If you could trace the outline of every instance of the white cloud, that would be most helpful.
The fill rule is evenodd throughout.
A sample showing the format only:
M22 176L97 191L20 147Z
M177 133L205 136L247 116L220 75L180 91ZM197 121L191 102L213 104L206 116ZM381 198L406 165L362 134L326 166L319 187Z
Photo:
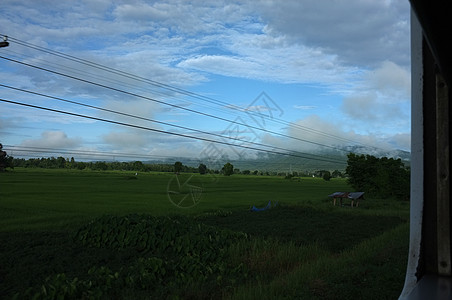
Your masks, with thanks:
M379 67L365 75L364 79L368 81L367 86L368 89L374 89L380 93L383 97L389 98L393 101L406 101L410 98L411 83L409 71L390 61L383 61Z
M52 0L41 2L4 0L0 28L9 29L4 33L28 42L54 49L166 84L189 88L201 83L206 88L213 74L255 80L270 84L312 84L323 88L329 93L343 95L344 101L338 114L341 122L347 121L348 125L341 126L322 122L314 118L305 120L324 130L338 130L338 134L352 135L350 128L358 128L361 134L366 131L376 135L373 128L382 132L384 125L392 126L391 131L401 133L393 139L402 142L409 113L406 109L409 98L409 3L403 0L389 1L328 0L284 1L263 0L254 2L240 1L233 2L201 0L188 2L176 0L151 2L138 0L134 2L93 0L81 1L74 3ZM113 91L29 69L19 68L7 63L0 73L2 82L47 93L150 118L158 112L160 117L172 120L174 112L151 102ZM3 49L7 53L10 49L31 56L23 58L27 62L53 68L110 86L154 98L179 102L187 100L183 96L148 83L94 69L44 55L11 43L11 47ZM181 143L180 139L162 138L152 134L123 128L119 130L106 127L100 139L110 145L126 149L132 145L147 151L173 149L164 143ZM60 128L60 123L72 123L76 119L48 113L34 113L29 120L46 122L46 128ZM108 118L156 128L154 124L108 114ZM285 109L309 110L320 106L315 103L291 105ZM70 142L69 138L53 136L55 140ZM177 119L182 125L188 119L185 115ZM75 108L78 112L90 114L95 112ZM49 135L35 140L53 140ZM188 124L200 124L199 120L190 120ZM152 144L150 137L161 144ZM204 92L216 94L216 89Z
M388 142L389 143L395 146L396 148L408 151L411 149L411 134L409 133L397 133L387 138Z
M308 105L294 105L293 108L303 110L307 110L316 109L317 107L318 106Z
M41 41L64 41L68 50L92 48L91 52L96 54L93 60L121 69L130 70L145 77L172 84L190 85L207 80L205 73L200 75L198 71L230 76L288 83L320 83L332 85L344 85L353 80L356 69L341 64L345 55L358 59L363 55L371 61L378 61L384 55L386 60L392 58L381 45L409 45L402 40L385 36L396 31L395 21L404 33L409 25L403 23L408 17L408 8L404 15L401 9L405 7L396 0L394 7L383 4L357 1L327 4L316 1L290 1L278 2L270 1L223 3L215 1L190 3L175 1L149 3L140 1L129 3L110 4L100 1L94 3L82 2L72 6L63 3L50 1L36 6L18 2L15 6L8 6L5 28L16 28L18 36L27 36L34 40L38 31ZM218 49L215 53L201 54L206 49ZM28 13L20 12L18 18L11 18L24 8ZM372 51L382 51L381 55L373 56ZM369 43L376 40L377 45Z
M334 56L326 55L319 51L303 47L292 46L271 49L251 48L236 48L239 55L232 56L220 55L200 55L181 61L177 66L188 70L193 69L205 72L227 76L242 78L255 79L264 81L284 83L320 83L337 87L342 86L348 86L347 81L355 78L356 69L344 67L337 63Z
M113 120L126 123L130 123L136 125L145 127L149 127L157 129L161 127L157 123L146 120L146 119L153 120L155 116L160 110L160 104L144 99L137 99L126 97L121 100L117 100L111 99L104 102L104 107L110 110L122 113L126 115L124 115L106 112L102 112L101 115ZM135 116L137 117L130 117Z
M129 130L127 131L119 131L111 132L107 134L102 137L103 141L108 144L116 148L127 149L128 151L135 150L131 152L137 153L136 149L144 147L148 144L149 140L144 134L138 134L139 131Z
M22 142L21 146L31 147L54 148L65 148L72 149L77 147L82 144L82 139L78 137L73 138L69 138L65 132L61 131L45 131L41 133L41 137L36 139L27 139Z
M409 2L404 0L384 1L343 0L337 1L332 0L320 1L313 0L299 1L295 0L281 1L264 0L254 2L256 10L262 13L264 21L268 22L269 30L281 35L286 35L291 38L297 43L321 47L327 52L337 54L340 60L353 65L359 64L371 66L385 59L389 59L403 65L409 65Z
M341 109L343 113L350 118L351 123L359 124L366 127L369 130L375 130L382 131L389 128L393 129L402 124L405 128L409 123L410 113L409 109L410 101L410 75L408 71L394 63L389 61L384 61L379 67L364 74L362 81L356 84L354 88L344 97Z
M262 68L257 63L240 58L236 57L215 55L202 55L196 57L190 58L179 63L177 67L195 69L207 72L228 76L248 78L259 76L259 70Z
M373 146L376 149L395 149L410 150L410 133L387 134L383 134L375 132L362 134L354 130L346 129L339 119L332 119L326 120L317 115L313 114L294 122L287 129L287 133L292 139L284 139L274 136L268 134L263 137L263 142L271 144L280 147L291 149L294 151L307 152L328 151L332 151L340 149L349 149L348 146L368 146L371 151Z

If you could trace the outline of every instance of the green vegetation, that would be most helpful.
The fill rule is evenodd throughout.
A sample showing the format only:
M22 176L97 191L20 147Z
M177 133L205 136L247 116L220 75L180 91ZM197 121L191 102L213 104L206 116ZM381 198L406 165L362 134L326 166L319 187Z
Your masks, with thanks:
M201 163L202 164L199 164L198 168L198 172L202 175L206 174L207 172L207 167L206 165Z
M230 175L234 174L234 168L232 164L228 162L228 163L225 164L222 169L222 173L226 176L230 176Z
M179 162L173 164L165 163L156 163L150 164L139 161L123 162L115 161L111 162L99 161L89 162L77 161L72 157L70 160L60 156L61 157L38 158L22 159L10 157L9 158L11 162L11 166L17 167L32 168L57 169L69 169L103 171L110 170L108 171L117 170L121 171L160 172L197 172L197 168L186 166Z
M7 155L7 152L2 150L3 148L3 146L0 142L0 172L4 171L7 168L13 168L13 157Z
M180 173L183 169L183 164L181 162L177 161L176 163L175 161L174 168L174 172L176 173Z
M378 197L386 198L395 197L402 200L409 200L410 184L410 170L403 163L401 159L396 159L384 157L379 158L369 155L358 155L351 153L348 156L348 164L346 171L349 177L348 181L351 186L356 189Z
M245 175L224 176L215 174L182 174L122 171L97 171L70 169L16 169L0 174L0 289L2 297L22 299L85 299L264 299L292 298L305 299L393 299L398 297L404 280L408 246L408 202L368 197L357 208L333 206L327 195L336 191L352 190L344 178L333 178L326 182L321 178L265 176ZM180 182L179 195L192 196L194 185L201 194L199 203L189 209L176 207L168 198L169 182ZM264 207L270 200L278 206L261 212L249 212L250 206Z

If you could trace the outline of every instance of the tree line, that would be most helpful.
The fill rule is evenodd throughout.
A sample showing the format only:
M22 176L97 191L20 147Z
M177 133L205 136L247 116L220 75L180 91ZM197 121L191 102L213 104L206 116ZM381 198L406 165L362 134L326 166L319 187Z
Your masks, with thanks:
M264 171L258 170L241 170L235 167L229 161L220 169L209 169L205 164L200 163L198 167L187 166L178 161L174 163L144 163L140 161L133 161L125 162L113 161L109 162L105 161L97 161L89 162L77 161L73 158L56 157L28 158L30 159L18 158L14 158L8 155L4 152L3 158L0 154L0 168L4 169L17 167L30 168L63 169L75 169L82 170L86 169L99 171L116 170L147 172L153 171L158 172L192 173L209 174L221 174L226 176L230 176L235 174L269 176L281 176L290 179L294 177L311 177L311 176L327 178L343 177L344 174L336 170L331 173L329 171L323 170L308 173L295 171L291 172Z
M240 170L234 168L232 164L228 162L223 166L221 170L210 170L205 164L200 163L198 167L187 166L178 161L173 164L169 163L144 163L141 161L122 162L116 161L109 162L105 161L96 161L90 162L76 161L72 156L70 159L59 156L60 157L38 158L31 158L27 159L21 158L14 158L7 155L5 151L3 151L4 155L0 155L0 165L3 169L16 167L33 168L60 169L75 169L82 170L86 169L99 171L116 170L130 171L149 172L173 172L178 173L223 174L227 176L234 174L240 173ZM258 173L258 170L253 173ZM247 171L249 175L251 172Z
M82 170L86 169L103 171L112 170L136 171L145 172L153 171L158 172L175 172L175 164L167 163L157 163L149 164L138 161L123 162L115 161L110 162L102 161L86 162L80 161L76 161L73 157L69 159L59 156L61 157L39 158L29 158L31 159L15 158L12 159L12 167L37 168L60 169L66 168L67 169L75 169ZM179 171L180 172L197 172L198 168L183 165Z

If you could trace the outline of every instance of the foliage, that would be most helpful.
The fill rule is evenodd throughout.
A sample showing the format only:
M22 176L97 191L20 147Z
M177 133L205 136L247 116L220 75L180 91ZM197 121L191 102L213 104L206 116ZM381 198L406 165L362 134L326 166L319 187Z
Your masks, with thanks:
M198 172L202 175L206 174L208 170L206 165L202 163L200 164L199 164L198 168Z
M229 176L233 174L234 174L234 168L232 164L228 162L228 163L225 164L222 169L223 173L225 176Z
M77 273L71 273L70 268L48 275L23 294L19 293L16 299L169 299L176 297L198 299L220 299L224 293L247 287L254 288L263 284L266 289L279 282L278 278L291 278L294 272L306 276L328 282L332 281L337 294L331 293L331 299L335 295L355 297L361 293L363 284L367 284L367 292L380 282L387 284L390 279L403 277L405 260L400 258L405 256L407 234L397 236L397 250L392 242L389 248L387 238L384 243L367 247L373 253L358 253L353 249L367 243L368 239L383 234L405 222L397 218L382 216L366 216L354 214L352 210L327 211L312 208L284 206L257 214L244 211L214 211L195 218L185 217L153 217L148 215L104 216L82 226L73 236L73 244L68 245L76 254L85 251L99 257L94 264L85 263L86 254L76 259L69 255L53 253L64 257L54 259L55 263L84 263L84 267ZM309 299L309 294L322 292L302 280L303 286L293 283L285 288L295 290ZM379 268L390 269L398 259L397 271L388 276L378 272ZM112 253L123 253L117 264L110 264ZM338 267L325 272L323 262L326 260ZM368 280L355 288L353 284L362 275ZM220 228L245 229L250 235ZM397 293L400 286L390 283L395 287L385 293ZM345 264L349 264L347 277L342 276ZM35 256L46 260L45 252L40 251ZM360 260L359 265L350 258L350 252ZM340 289L343 284L350 285L349 289ZM335 234L331 234L331 224L335 224L334 229ZM206 225L206 223L218 223L215 227ZM364 270L370 270L365 274L360 274ZM144 240L149 246L142 246ZM22 260L24 254L17 254ZM53 248L57 244L49 244ZM387 262L390 258L392 266ZM20 268L30 268L26 265Z
M295 175L288 173L290 174L288 174L283 178L287 179L291 179L296 176L293 176Z
M89 162L75 161L73 157L70 160L63 157L36 158L24 159L14 158L10 157L11 165L17 167L34 168L57 169L67 169L90 170L103 171L112 170L133 171L148 172L152 171L161 172L175 172L175 164L164 164L156 163L150 164L139 161L125 162L120 162L116 161L110 162L103 161ZM194 173L198 172L198 168L182 165L182 166L179 172L189 172Z
M179 161L173 164L167 163L146 162L138 161L127 161L123 162L117 161L92 161L88 162L80 161L76 161L74 157L68 158L60 157L52 157L32 158L26 159L7 156L11 168L15 167L53 169L71 169L80 170L111 171L116 170L123 171L146 172L192 173L209 174L219 174L220 170L209 169L203 162L196 167L184 165ZM263 171L246 169L242 171L233 167L233 174L253 175L280 176L286 177L288 173L284 172L270 171ZM299 172L295 171L290 174L296 177L312 177L312 173L308 172ZM332 177L344 177L340 171L336 170L332 173ZM317 177L323 177L324 170L312 172ZM221 170L222 174L225 171Z
M331 173L328 171L324 171L322 178L326 181L330 181L330 180L332 177Z
M14 168L12 161L13 158L7 155L7 152L2 150L3 148L3 146L0 142L0 172L5 170L7 168Z
M379 158L369 155L358 155L351 153L348 156L348 165L346 169L349 184L354 188L360 191L383 198L393 197L404 200L409 200L410 176L410 172L400 159L386 158L388 157Z
M75 240L80 242L84 245L95 247L111 247L115 249L122 249L133 248L140 252L148 252L154 255L187 255L198 256L208 260L211 255L210 251L221 251L234 240L242 238L247 238L245 234L226 231L222 231L210 226L194 222L190 218L181 216L177 217L155 217L148 215L141 215L133 214L122 217L114 216L105 216L95 220L80 229L75 236Z
M406 253L408 246L408 224L403 224L380 235L370 238L356 246L334 255L317 251L317 256L309 257L313 253L309 251L304 261L292 271L275 277L268 281L262 281L255 285L241 285L229 299L254 299L258 300L267 299L353 299L396 299L400 296L405 278L406 260ZM301 254L296 262L300 262Z
M85 247L106 248L114 250L141 253L140 257L132 264L120 267L117 271L105 266L94 266L89 269L84 279L70 278L65 274L61 273L48 277L38 290L29 288L25 296L31 296L35 299L97 299L116 298L128 290L144 290L149 296L158 298L162 295L181 294L185 293L185 288L195 285L216 287L230 284L237 280L246 278L247 272L243 264L231 266L226 258L230 245L248 239L247 234L225 230L220 230L185 217L154 217L147 215L138 215L134 214L122 217L112 216L105 216L95 220L79 229L74 238L75 243L80 243Z
M331 175L333 175L331 176L335 178L339 178L343 177L342 171L341 173L339 170L334 170Z
M174 172L178 174L182 171L183 167L183 164L180 162L178 161L174 163Z

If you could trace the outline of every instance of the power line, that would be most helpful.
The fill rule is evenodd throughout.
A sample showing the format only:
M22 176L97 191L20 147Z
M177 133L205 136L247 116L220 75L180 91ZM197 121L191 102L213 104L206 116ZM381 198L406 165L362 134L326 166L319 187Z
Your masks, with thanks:
M0 84L0 88L1 87L12 89L18 91L27 93L60 101L67 103L74 104L80 106L120 115L147 121L159 124L186 130L217 137L224 139L229 139L235 141L243 142L254 145L275 149L286 151L292 151L301 154L306 155L310 155L313 157L317 157L324 158L320 156L313 154L303 153L299 151L295 151L279 147L260 143L251 141L247 141L242 139L226 136L196 129L178 125L139 116L104 108L86 104L58 97L56 97L37 92L14 87L2 84Z
M363 143L311 128L276 118L270 118L266 115L252 111L247 110L232 104L227 103L223 101L189 91L167 84L162 83L117 69L106 66L84 59L79 58L68 54L32 44L18 39L9 37L9 39L20 45L49 54L53 55L75 62L82 64L128 78L146 83L178 93L197 99L218 105L222 105L241 112L245 111L250 114L256 116L261 117L274 122L296 128L316 134L342 141L350 142L355 144L359 144L364 146L376 149L380 149L380 148L363 144Z
M169 156L158 155L140 154L133 153L113 152L94 151L88 150L75 150L54 148L40 147L26 146L22 146L4 145L5 150L10 151L22 152L33 153L49 153L68 154L72 154L84 156L88 156L95 157L99 156L104 157L117 157L138 158L171 160L176 158ZM180 158L184 160L189 159L193 161L198 161L190 158Z
M149 159L155 161L154 163L166 163L178 161L182 161L185 163L200 163L204 160L202 158L196 159L189 157L180 157L176 158L173 156L156 155L132 153L116 152L81 150L76 150L56 148L42 147L25 146L3 145L5 151L11 152L10 156L31 157L30 153L60 154L66 154L77 157L78 156L89 156L93 159L96 157L112 157L114 162L118 158L122 158ZM255 166L260 165L260 167L264 166L275 165L279 166L284 165L291 165L298 166L304 163L289 161L270 161L267 159L254 159L243 159L239 160L235 159L228 159L226 160L234 164L247 164L251 163ZM27 154L16 154L17 152L25 153ZM34 157L42 157L36 155Z
M187 108L145 96L130 92L120 89L91 81L70 75L48 69L2 56L0 58L16 63L37 69L58 75L93 85L125 94L155 102L161 104L187 111L226 122L235 124L243 126L257 130L300 141L316 145L318 146L330 148L336 150L345 152L349 152L348 150L333 146L311 141L280 133L269 130L255 126L247 124L206 113Z
M174 97L169 93L151 89L146 89L140 86L115 79L111 78L108 78L104 76L100 76L97 74L88 72L87 70L82 70L60 64L54 61L50 61L40 58L36 58L32 56L21 53L9 49L3 52L4 53L14 54L13 57L18 58L25 60L25 58L29 58L36 62L46 63L60 69L72 72L73 74L82 75L89 78L100 80L116 86L121 86L128 87L146 92L150 92L150 93L168 97ZM221 109L205 106L211 109L219 110Z
M224 145L262 152L274 154L283 155L302 158L309 159L326 162L337 163L343 163L345 162L327 159L315 158L299 155L295 153L288 153L270 150L262 149L254 147L236 144L215 140L178 133L162 130L141 126L107 119L96 117L65 111L24 103L19 102L0 98L1 103L2 102L28 107L68 115L83 118L104 122L113 124L123 126L155 132L170 135L187 138L219 144Z

